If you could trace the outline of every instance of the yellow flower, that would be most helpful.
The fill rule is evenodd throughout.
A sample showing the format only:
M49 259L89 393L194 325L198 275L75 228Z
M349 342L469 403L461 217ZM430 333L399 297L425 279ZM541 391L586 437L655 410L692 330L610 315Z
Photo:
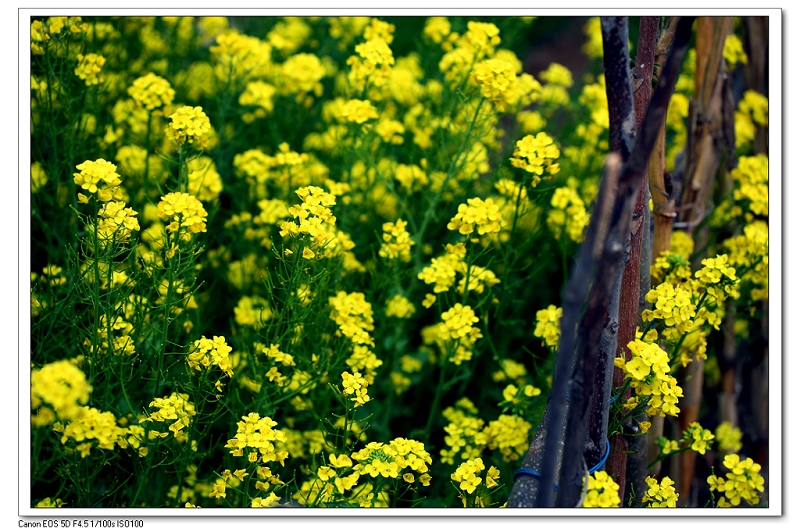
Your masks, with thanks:
M106 60L103 56L92 53L87 55L77 54L78 65L73 72L85 82L87 86L96 85L102 82L104 77L100 76L100 72Z
M621 501L619 495L619 485L604 471L596 471L589 479L586 495L582 504L583 507L597 507L604 508L619 507Z
M195 144L200 148L204 148L208 141L211 131L211 127L210 120L201 107L183 106L169 116L170 122L166 131L167 136L175 141L178 145L191 144Z
M127 90L132 99L144 108L150 111L171 104L176 93L167 80L151 72L136 79Z

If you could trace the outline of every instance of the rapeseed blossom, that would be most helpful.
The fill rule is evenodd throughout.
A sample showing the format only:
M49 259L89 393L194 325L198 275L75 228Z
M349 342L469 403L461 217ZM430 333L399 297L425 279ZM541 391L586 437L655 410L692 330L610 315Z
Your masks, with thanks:
M348 293L344 291L338 291L335 297L329 297L329 304L331 308L330 318L338 325L339 333L350 339L355 344L362 344L374 346L374 341L369 334L374 328L374 323L371 303L366 300L363 293Z
M717 426L715 433L715 440L718 450L727 454L736 453L740 451L742 447L742 432L740 428L733 426L730 422L726 421Z
M560 320L562 316L563 309L554 305L550 305L545 309L539 310L536 314L536 322L533 334L537 337L542 339L542 345L546 345L550 348L557 349L560 335Z
M395 222L385 222L382 227L383 231L381 248L378 255L389 260L397 260L401 262L409 262L411 259L410 251L414 243L411 239L410 235L406 229L407 223L406 221L399 219Z
M459 205L457 214L451 219L447 226L449 230L457 231L462 234L468 236L477 230L478 235L496 234L500 232L501 228L500 222L502 218L499 210L499 206L490 198L485 200L476 197L468 199L466 204Z
M101 55L91 53L89 54L77 54L78 65L73 72L88 85L86 86L96 85L104 81L104 77L100 73L106 61L105 57Z
M506 61L499 59L488 59L477 64L474 68L471 74L472 80L480 86L482 96L490 100L499 110L503 110L507 108L507 97L518 79L513 65Z
M751 215L767 217L769 213L768 175L769 165L768 157L762 154L751 157L740 157L736 168L731 171L731 175L738 185L734 190L734 200L739 201L745 201Z
M58 419L71 419L78 416L81 411L81 407L88 402L92 389L83 371L70 361L62 360L47 364L40 368L31 370L31 408L36 412L32 417L32 423L36 426L42 426L52 424Z
M180 146L187 144L194 145L201 149L207 145L211 132L211 126L209 118L200 106L185 106L180 108L169 116L170 122L166 130L167 137L173 140Z
M712 447L710 443L715 437L713 433L707 429L704 429L698 422L694 422L686 429L687 435L691 437L691 449L701 454L705 454L706 450Z
M237 431L234 438L229 439L225 447L231 449L230 453L234 456L243 456L245 450L251 449L263 463L270 462L279 462L283 464L288 455L287 451L276 451L276 445L287 440L284 431L274 429L278 424L269 417L262 417L257 413L252 412L247 415L241 417L241 421L237 422Z
M80 186L82 190L86 191L91 195L96 195L97 199L102 202L107 202L113 199L118 200L123 199L120 187L122 182L119 175L116 171L116 165L103 159L98 159L94 161L87 160L75 167L81 172L73 174L75 184ZM89 197L79 192L77 197L81 203L89 203Z
M126 242L129 238L132 231L138 231L140 228L137 217L138 213L131 208L126 206L125 202L112 201L103 204L98 212L98 216L97 235L99 240L106 241Z
M504 462L514 462L520 459L527 449L530 442L528 436L533 427L528 421L517 415L502 414L495 420L489 422L484 432L487 447L491 450L499 450Z
M674 487L674 481L668 477L662 477L660 484L656 478L648 476L645 480L648 486L648 488L642 498L642 503L647 503L647 507L669 507L673 508L677 506L677 502L679 495Z
M127 435L128 431L118 426L116 417L110 412L103 412L93 407L81 406L78 415L63 424L59 422L53 425L53 430L62 434L60 441L63 445L71 439L77 443L76 448L82 458L89 456L93 445L100 449L113 451Z
M604 471L598 471L588 477L588 484L586 494L581 505L586 508L618 508L621 502L619 495L619 485Z
M355 407L362 406L368 402L370 398L367 392L368 383L358 371L353 374L345 371L341 374L343 390L346 396L354 396L349 398L355 403Z
M557 161L561 153L550 135L541 131L535 135L526 135L517 141L514 152L509 160L514 168L520 168L533 175L531 186L535 187L540 182L546 170L550 176L559 173L560 167Z
M646 411L648 415L671 416L677 416L679 409L677 405L679 398L683 396L682 389L677 383L676 379L670 375L669 359L667 353L656 344L646 342L639 339L635 339L627 345L632 355L630 360L626 361L624 357L618 357L615 361L615 366L623 369L626 377L631 379L631 387L638 397L649 397Z
M722 495L717 502L719 507L733 507L740 506L743 501L751 505L757 505L760 501L759 493L764 491L764 479L760 474L761 466L749 458L743 460L736 454L729 454L724 457L723 465L728 471L724 478L714 475L709 476L707 480L711 491L716 491Z
M414 315L415 309L413 303L401 294L396 294L386 301L386 315L390 317L395 317L405 319L409 318Z
M169 105L173 102L175 95L175 91L167 80L151 72L136 79L127 90L128 93L135 102L145 109L151 111Z
M565 233L574 242L582 242L585 230L589 222L589 215L586 210L584 202L572 187L559 187L555 191L551 199L552 208L548 214L547 221L547 226L553 233L555 237L560 239Z
M485 468L481 458L475 459L466 461L459 466L454 473L451 474L451 479L457 483L460 490L465 491L471 495L482 482L480 474Z
M184 430L191 424L192 420L197 414L194 403L189 401L189 394L183 393L173 392L169 397L157 398L152 401L148 406L156 408L144 421L172 422L168 427L178 442L185 442L188 440L188 435ZM152 430L150 434L150 438L156 437L165 438L170 434Z
M476 339L481 337L480 330L472 325L480 321L470 306L465 306L460 303L456 303L452 308L444 312L441 316L442 322L439 328L439 333L442 338L447 339L456 339L467 338Z
M741 40L736 34L730 34L726 36L723 51L723 56L726 62L726 70L731 71L735 69L738 64L746 65L749 62Z
M164 221L169 223L166 228L168 232L181 234L181 239L188 241L194 233L206 232L207 213L198 199L190 194L179 192L172 192L162 197L158 205L158 216Z
M208 369L213 366L217 366L229 377L233 376L232 364L229 355L232 350L227 344L224 337L220 336L214 336L212 340L204 337L194 342L194 350L188 355L187 360L190 367L196 371L200 371L204 368Z

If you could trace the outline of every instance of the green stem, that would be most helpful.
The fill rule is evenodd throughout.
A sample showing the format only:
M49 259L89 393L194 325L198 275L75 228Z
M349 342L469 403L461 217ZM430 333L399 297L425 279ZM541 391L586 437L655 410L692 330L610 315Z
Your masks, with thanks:
M455 175L456 165L464 152L465 148L477 121L480 111L485 99L483 96L480 100L466 133L456 154L451 160L446 176L434 197L429 203L418 230L415 235L414 241L419 243L424 242L424 238L425 232L435 213L438 204L450 180ZM415 254L415 263L419 269L421 265L422 249L423 245L419 245Z

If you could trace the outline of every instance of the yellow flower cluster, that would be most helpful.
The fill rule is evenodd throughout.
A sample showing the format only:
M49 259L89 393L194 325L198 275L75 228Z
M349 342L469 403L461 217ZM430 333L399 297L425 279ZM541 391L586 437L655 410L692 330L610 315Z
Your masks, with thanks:
M235 320L237 324L248 327L252 327L257 330L263 328L266 322L273 318L274 314L268 302L263 298L259 296L243 296L238 302L234 310Z
M31 52L35 55L41 55L45 53L44 46L52 38L59 38L66 35L61 33L64 28L68 28L68 35L78 35L89 30L89 25L81 20L80 16L67 17L65 16L55 16L49 17L45 20L34 20L31 24L30 28L31 32Z
M283 94L296 94L296 101L308 107L313 103L313 99L310 95L311 92L317 97L321 96L323 92L322 78L326 76L326 70L321 60L315 54L301 53L289 57L281 66L280 87Z
M189 394L183 393L173 392L169 397L157 398L152 401L149 406L157 409L150 414L144 421L168 422L174 420L168 427L173 434L176 440L182 443L188 441L188 435L184 430L191 424L192 420L197 414L194 404L189 401ZM151 438L157 437L164 438L169 434L151 430L150 435Z
M699 282L703 285L709 294L716 298L717 302L723 302L729 294L736 299L740 296L738 290L739 279L736 275L736 269L730 266L727 254L717 255L717 256L704 259L701 262L703 266L701 269L695 272L695 276Z
M232 364L229 355L232 350L227 344L224 337L220 336L215 336L211 340L202 335L201 339L194 342L194 350L188 355L187 360L190 367L195 370L200 371L204 368L208 369L214 366L218 367L229 377L233 376Z
M480 474L485 468L481 458L475 459L466 461L459 466L454 473L451 474L451 479L459 484L459 489L465 491L471 495L482 482Z
M391 50L389 46L393 39L394 25L387 23L376 18L372 18L363 35L365 42L359 44L355 47L356 55L349 57L346 63L351 67L348 77L352 91L357 94L362 94L366 92L372 87L384 87L387 82L395 61ZM381 92L371 91L370 97L380 97Z
M298 221L285 221L280 224L280 235L284 237L288 235L309 235L312 240L312 247L318 250L330 245L335 236L334 227L336 219L329 208L337 203L335 196L316 186L301 187L296 193L303 203L289 207L288 213ZM314 258L314 253L310 248L305 248L303 252L304 258Z
M206 231L207 213L198 199L190 194L179 192L172 192L162 197L158 205L158 216L164 221L169 223L166 229L171 232L181 234L181 228L187 229L180 237L186 241L191 239L192 234Z
M386 301L386 315L389 317L396 317L402 319L407 319L414 315L415 309L414 304L401 294L396 294Z
M740 157L736 168L730 172L736 184L734 191L734 200L747 202L751 215L748 221L752 221L752 215L768 217L769 213L769 194L768 183L769 163L768 158L764 153L751 157Z
M734 122L736 145L737 150L751 147L755 139L756 133L759 126L763 127L768 125L768 100L766 96L754 90L746 90L734 113Z
M97 237L102 242L127 242L133 230L141 230L137 218L138 213L131 208L127 207L124 202L110 201L102 205L98 213Z
M734 34L729 34L725 40L723 54L726 64L726 70L731 71L735 69L738 64L746 65L748 63L748 59L744 49L743 44L740 38Z
M519 460L526 451L530 443L529 434L533 427L528 421L517 415L512 415L502 414L495 420L490 421L484 432L486 438L487 446L490 450L499 450L501 454L503 461L509 463Z
M90 194L96 194L98 200L102 202L107 202L113 199L122 201L123 197L120 188L121 182L120 175L116 172L117 166L103 159L98 159L94 161L88 160L76 166L80 173L73 173L74 183ZM78 195L79 202L84 203L89 203L89 197L79 192Z
M83 344L89 347L91 353L95 355L100 356L108 352L109 346L109 328L113 335L113 345L112 352L116 355L133 355L135 352L135 344L133 339L128 335L133 329L133 325L125 320L122 316L116 316L109 327L107 316L103 313L100 317L100 323L97 331L98 345L91 345L91 340L87 337Z
M275 344L271 344L270 347L265 347L260 351L264 354L269 358L285 366L296 366L293 356L287 353L280 351L280 346Z
M520 404L521 400L541 395L541 390L529 384L524 386L520 391L519 387L513 384L508 384L503 390L502 395L505 402L514 405Z
M451 27L449 20L443 16L433 16L427 18L423 29L423 36L427 39L436 44L440 44L444 42L446 38L450 35Z
M88 54L78 54L77 58L78 64L74 71L77 76L84 81L87 86L96 85L104 81L104 77L100 75L102 68L106 61L105 57L101 55L92 53Z
M482 61L475 66L471 73L471 79L478 84L481 90L481 95L491 101L501 110L506 108L507 95L516 81L516 73L514 65L506 61L494 58Z
M37 412L31 418L33 426L43 426L52 424L58 419L71 419L77 416L81 411L81 406L86 404L92 391L92 387L88 382L84 373L75 364L68 360L60 360L31 371L31 409Z
M203 155L192 159L188 163L188 192L193 195L202 202L212 201L218 198L223 189L223 185L221 177L217 170L215 163L211 158Z
M344 123L348 123L363 124L369 120L379 118L377 110L369 100L349 99L338 110L336 117L339 122Z
M409 262L411 259L410 250L414 243L411 239L406 227L408 222L399 219L395 222L385 222L382 227L383 231L381 247L379 251L379 256L391 260L398 260L401 262Z
M395 394L400 395L409 389L412 384L409 375L411 374L420 372L423 367L423 363L419 359L409 355L402 355L399 361L400 371L391 371L390 376Z
M501 369L493 373L492 376L493 381L498 382L502 382L509 380L520 383L524 382L527 371L524 365L514 360L505 358L500 360L500 365Z
M429 285L434 285L433 292L438 293L445 292L451 288L455 283L456 277L456 273L462 270L466 272L466 264L463 259L466 253L466 249L462 246L449 246L446 253L439 257L433 257L430 265L425 267L418 275L418 278Z
M595 16L590 18L584 25L582 30L587 40L584 44L581 49L590 59L601 59L603 55L602 30L600 22L600 18Z
M214 70L218 83L245 83L253 79L264 78L269 74L269 70L272 66L271 61L272 45L258 38L242 34L235 30L229 30L217 36L215 45L210 47L211 56L214 63Z
M469 305L465 306L460 303L456 303L453 307L441 314L442 321L439 330L439 334L444 339L452 339L456 340L469 338L473 341L482 337L479 328L472 326L480 320Z
M691 439L691 449L703 455L711 446L710 442L715 438L714 434L709 430L704 428L697 422L693 422L685 431L685 438L682 438L682 441Z
M673 508L677 506L677 502L679 495L675 489L673 480L668 477L663 477L659 485L658 479L648 476L645 480L648 486L647 490L642 497L642 503L647 503L647 507Z
M588 477L588 484L586 494L581 505L586 508L618 508L621 502L619 495L619 486L607 472L603 471L598 471Z
M173 140L181 146L187 143L191 145L196 145L199 149L203 149L208 143L211 133L211 126L209 118L200 106L183 106L169 116L170 120L166 130L167 137Z
M449 407L444 410L443 415L449 422L444 429L446 435L444 441L447 447L442 449L440 453L442 463L453 465L455 459L468 460L478 458L487 444L487 439L484 430L485 421L475 416L478 412L473 403L465 398L463 398L457 402L455 407Z
M679 334L688 333L693 324L692 318L696 316L697 311L696 306L692 301L692 293L682 285L674 285L665 281L649 291L645 297L646 300L654 305L654 309L648 309L642 312L642 317L644 321L662 320L669 329L674 328Z
M764 491L764 479L760 474L761 466L749 458L743 460L736 454L729 454L724 457L723 466L729 470L724 478L712 475L707 478L711 491L717 491L722 495L717 502L719 507L738 507L744 501L753 506L761 502L758 494Z
M441 45L446 52L439 63L439 70L443 73L445 78L453 87L465 79L473 66L482 60L495 54L496 47L500 44L499 28L491 23L468 21L468 31L460 36L455 33L450 33L444 37L442 32L450 30L449 23L440 19L429 20L429 26L427 30L429 36L438 38L437 34L442 36Z
M150 111L169 105L173 102L175 95L175 91L167 80L151 72L136 79L127 90L128 93L135 102L142 107Z
M542 338L542 345L544 345L557 350L560 336L560 321L563 313L563 309L550 304L547 308L537 311L535 328L533 333L535 337Z
M63 445L71 439L78 443L76 450L80 452L82 458L89 456L93 443L85 440L95 440L98 448L106 450L114 450L117 445L124 441L129 431L118 426L114 414L110 412L104 412L92 407L82 406L77 416L73 417L64 427L60 422L54 425L53 430L62 433L60 441Z
M755 301L766 300L769 296L769 260L768 247L769 231L767 223L762 220L756 220L744 226L743 234L732 237L723 242L723 246L728 250L730 263L738 270L746 272L741 277L742 283L751 288L749 296Z
M329 298L329 304L332 308L330 318L338 325L339 333L350 339L355 345L362 344L374 346L374 341L370 335L370 331L374 330L374 324L372 306L365 298L364 294L359 292L349 293L339 290L335 296Z
M584 231L589 222L589 215L586 210L584 202L572 187L561 187L556 189L551 200L552 208L548 214L547 226L559 240L564 231L573 242L582 242L584 235Z
M287 441L284 431L273 429L278 424L269 417L262 417L257 413L252 412L242 417L242 421L237 422L237 432L234 438L229 439L225 447L231 449L230 453L234 456L242 456L247 448L254 450L248 456L248 461L253 462L260 460L264 462L280 462L282 466L289 452L276 450L276 444Z
M343 390L346 396L351 396L351 400L355 403L355 407L362 406L368 402L370 398L367 392L368 383L358 371L352 374L346 371L341 374Z
M48 497L36 503L35 507L41 507L60 508L64 505L63 501L59 498L53 499Z
M428 467L432 462L430 455L424 448L424 444L416 440L403 438L395 438L387 444L375 442L370 442L362 449L351 454L352 459L357 462L353 470L363 476L368 475L373 478L380 476L386 478L397 478L401 477L407 482L412 484L415 480L414 473L420 474L418 479L423 486L427 486L431 478L428 472ZM406 469L410 471L403 473Z
M638 338L628 344L631 354L631 360L626 362L624 357L615 358L615 366L624 370L626 378L632 379L630 385L638 397L649 397L646 413L651 416L658 415L662 417L667 415L676 416L680 410L677 406L678 398L683 396L681 387L677 385L677 380L669 374L670 370L668 354L656 344L644 342ZM638 402L638 398L634 397L633 406Z
M306 43L313 33L312 27L304 21L302 17L289 16L280 18L282 19L271 29L267 35L267 39L274 49L279 50L283 55L293 54Z
M246 123L250 123L257 119L263 118L274 111L274 97L277 90L276 87L264 81L256 80L247 83L245 89L239 97L239 104L245 107L254 107L255 109L242 115L242 120Z
M537 186L546 170L549 175L556 175L560 169L557 161L560 155L560 151L551 137L543 132L534 135L527 135L516 142L515 149L510 160L512 166L523 169L527 172L533 174L532 183L533 187Z
M742 432L740 428L733 426L730 422L726 421L718 426L715 432L715 440L719 451L726 454L737 453L741 450L742 446L741 437L742 439Z
M478 235L495 234L500 233L502 216L500 212L499 205L495 203L491 197L484 200L478 197L468 199L466 204L460 204L457 213L450 221L446 227L450 230L457 231L464 235L470 235L477 229Z
M31 193L35 194L41 190L46 184L48 180L48 177L41 163L37 161L31 164Z

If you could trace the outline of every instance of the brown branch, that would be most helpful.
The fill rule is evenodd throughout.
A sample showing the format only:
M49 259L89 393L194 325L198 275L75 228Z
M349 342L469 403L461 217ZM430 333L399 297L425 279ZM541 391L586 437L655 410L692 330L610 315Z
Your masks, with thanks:
M645 229L649 235L649 224L645 226L646 215L647 177L647 166L642 169L643 174L640 178L631 223L631 227L625 243L628 250L628 258L623 272L620 292L618 317L619 327L614 354L623 353L626 359L631 359L627 344L634 340L639 316L640 296L640 267ZM642 17L640 20L636 62L632 74L634 78L644 80L635 91L633 104L636 120L637 131L641 129L651 96L651 85L654 69L655 51L658 35L658 17ZM626 478L628 442L619 433L611 438L612 451L606 470L620 486L620 495L622 498L629 483ZM624 379L623 371L611 365L614 379L613 386L622 386ZM644 487L644 477L634 479L638 491ZM646 267L649 271L649 257Z
M608 282L621 268L618 258L622 253L621 243L630 230L630 223L635 199L649 155L656 141L660 124L664 119L691 33L693 17L681 18L676 29L675 44L666 63L646 115L644 126L627 162L622 167L618 189L614 197L614 205L609 232L601 259L596 263L593 249L598 230L601 213L608 211L601 206L609 195L609 177L605 178L598 206L593 212L587 232L587 238L581 246L563 298L562 332L553 384L553 395L545 413L546 423L541 423L530 449L523 460L523 467L539 463L538 476L523 476L516 480L509 501L511 508L532 500L537 507L552 507L557 470L567 463L566 457L573 461L582 457L564 455L564 435L569 412L579 415L586 411L586 404L575 405L571 399L568 409L567 395L571 381L575 382L575 370L581 357L587 357L581 367L587 372L593 372L596 366L591 361L592 349L587 353L576 353L578 323L587 324L581 317L582 306L586 303L588 317L596 316L587 309L608 309ZM606 323L603 328L592 327L586 337L589 342L598 331L607 330ZM576 501L559 500L564 505L574 505ZM529 489L533 495L520 492Z

